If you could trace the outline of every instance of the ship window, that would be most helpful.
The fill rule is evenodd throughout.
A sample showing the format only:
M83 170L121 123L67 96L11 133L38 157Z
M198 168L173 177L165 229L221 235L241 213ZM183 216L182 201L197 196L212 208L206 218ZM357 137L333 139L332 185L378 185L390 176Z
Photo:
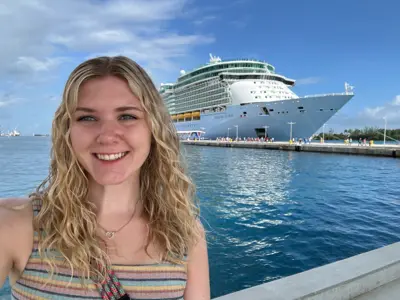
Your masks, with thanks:
M274 109L269 109L270 112L274 111Z
M320 111L323 111L325 109L321 108L320 107Z

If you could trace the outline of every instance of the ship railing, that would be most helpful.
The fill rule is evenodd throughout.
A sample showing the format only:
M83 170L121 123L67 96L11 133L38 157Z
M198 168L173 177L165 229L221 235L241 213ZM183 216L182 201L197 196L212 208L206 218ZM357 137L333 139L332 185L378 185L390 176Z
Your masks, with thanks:
M275 67L271 65L266 61L257 59L246 58L244 59L237 58L235 59L223 59L222 58L221 63L232 62L244 61L261 63L263 64L267 64L273 67L275 71ZM200 68L208 66L213 65L213 63L207 63L203 64L200 64L199 66L192 70L187 72L184 74L179 76L178 78L179 78L183 77Z
M221 62L236 62L241 61L256 62L260 63L269 64L267 61L256 59L247 58L243 59L238 58L234 59L222 59ZM208 66L213 64L207 63L203 64L200 64L196 69L207 66Z
M322 94L308 95L301 97L304 98L321 97L329 96L333 96L348 95L354 95L354 93L352 92L344 92L342 93L336 93Z

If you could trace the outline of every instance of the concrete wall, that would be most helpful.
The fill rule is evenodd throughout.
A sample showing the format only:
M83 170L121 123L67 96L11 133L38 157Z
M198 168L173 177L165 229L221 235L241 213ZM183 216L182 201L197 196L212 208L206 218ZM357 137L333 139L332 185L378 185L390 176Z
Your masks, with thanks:
M323 266L291 276L247 289L234 293L213 299L224 300L290 300L294 299L321 300L343 300L352 299L358 296L363 295L375 289L390 283L396 283L400 278L400 242L388 246Z
M395 145L393 146L382 146L378 145L372 146L358 146L355 144L351 146L338 144L317 144L295 145L287 143L277 142L272 143L258 142L234 142L212 141L207 140L195 141L187 141L185 140L181 143L191 145L204 146L227 147L244 148L265 149L274 150L297 151L326 153L343 154L363 155L378 156L400 158L400 147Z

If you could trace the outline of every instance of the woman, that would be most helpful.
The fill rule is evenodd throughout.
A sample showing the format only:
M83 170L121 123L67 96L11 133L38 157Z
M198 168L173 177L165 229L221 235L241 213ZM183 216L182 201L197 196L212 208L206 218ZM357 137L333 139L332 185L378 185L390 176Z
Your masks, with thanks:
M73 71L66 84L61 105L57 110L53 121L50 175L28 199L4 199L0 208L0 286L9 274L12 287L12 294L15 299L102 299L180 299L191 300L210 299L207 249L204 231L198 220L196 208L192 201L194 194L193 184L185 174L180 161L179 140L164 103L151 80L144 70L133 61L125 57L101 57L85 61Z

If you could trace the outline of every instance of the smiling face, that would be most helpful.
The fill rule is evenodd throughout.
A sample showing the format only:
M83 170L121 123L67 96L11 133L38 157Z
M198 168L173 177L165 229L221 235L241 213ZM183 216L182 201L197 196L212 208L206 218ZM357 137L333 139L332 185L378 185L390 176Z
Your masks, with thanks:
M108 77L91 79L82 85L79 92L77 108L71 121L70 135L72 147L80 163L87 172L90 179L101 185L114 185L139 178L141 167L149 155L152 135L147 121L146 114L138 98L134 96L126 81L114 76L106 76Z

